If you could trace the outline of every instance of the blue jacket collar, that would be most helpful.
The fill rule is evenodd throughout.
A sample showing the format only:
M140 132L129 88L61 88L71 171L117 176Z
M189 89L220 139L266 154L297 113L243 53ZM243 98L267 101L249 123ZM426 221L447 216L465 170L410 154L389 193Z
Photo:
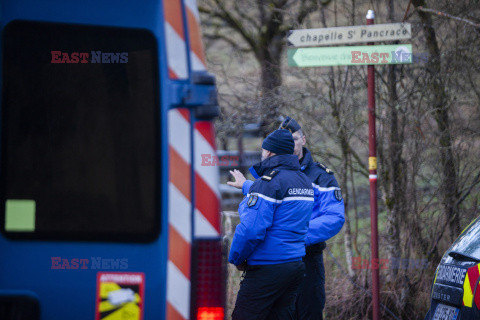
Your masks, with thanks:
M275 168L281 169L294 170L299 170L300 166L298 161L298 157L295 155L275 155L264 160L256 164L249 169L255 179L257 179L268 171Z
M309 150L305 147L303 147L303 157L302 161L300 165L301 166L301 170L303 171L307 168L314 163L313 159Z

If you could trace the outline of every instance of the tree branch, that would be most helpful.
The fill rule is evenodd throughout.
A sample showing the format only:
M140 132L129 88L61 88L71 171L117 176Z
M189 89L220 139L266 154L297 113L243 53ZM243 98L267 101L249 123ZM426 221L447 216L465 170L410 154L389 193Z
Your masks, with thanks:
M298 14L296 18L298 24L302 24L305 18L311 13L317 9L317 1L305 0L303 1L302 1L300 9ZM306 4L307 2L307 6Z
M245 48L242 47L228 36L224 35L225 34L217 33L213 34L205 33L204 36L206 39L213 40L222 40L226 42L236 50L246 53L252 52L251 51L251 49Z
M243 27L242 23L231 14L230 13L225 6L225 4L220 0L214 0L221 12L211 12L210 15L214 17L218 17L228 24L231 28L239 33L252 49L255 53L257 50L257 44L253 35L252 35Z
M479 172L468 189L456 203L455 205L458 209L458 207L468 196L471 192L474 187L479 183L480 183L480 172Z
M458 17L436 10L428 8L424 8L423 6L419 6L415 9L424 12L431 13L435 14L439 16L445 17L459 21L470 25L480 30L480 23L476 23L466 19Z

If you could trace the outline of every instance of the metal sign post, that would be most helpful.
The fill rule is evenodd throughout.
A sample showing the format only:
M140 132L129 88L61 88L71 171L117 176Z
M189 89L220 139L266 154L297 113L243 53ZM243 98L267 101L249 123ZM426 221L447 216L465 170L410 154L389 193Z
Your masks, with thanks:
M375 69L374 65L368 65L368 89L369 141L369 170L370 192L370 204L371 226L371 248L372 282L373 320L380 320L379 307L379 283L378 250L378 226L377 187L377 169L376 146L375 96ZM367 25L373 25L375 16L373 10L369 10L366 17L367 21ZM368 45L373 45L373 43L368 43Z

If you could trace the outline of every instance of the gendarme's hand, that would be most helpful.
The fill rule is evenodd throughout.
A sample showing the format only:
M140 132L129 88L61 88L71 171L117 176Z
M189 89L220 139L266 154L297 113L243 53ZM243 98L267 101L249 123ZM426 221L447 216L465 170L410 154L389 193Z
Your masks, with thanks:
M243 184L246 180L245 176L238 170L236 169L232 171L232 170L229 171L235 180L236 181L228 181L227 184L236 188L241 189L242 189Z
M236 267L238 271L245 271L247 266L247 262L245 259L245 261L238 265Z

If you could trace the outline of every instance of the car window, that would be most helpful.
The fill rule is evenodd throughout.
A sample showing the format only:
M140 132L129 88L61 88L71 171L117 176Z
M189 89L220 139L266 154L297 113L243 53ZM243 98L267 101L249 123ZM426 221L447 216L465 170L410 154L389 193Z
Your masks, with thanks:
M455 241L449 251L456 251L461 253L475 258L480 260L480 218L477 218Z

